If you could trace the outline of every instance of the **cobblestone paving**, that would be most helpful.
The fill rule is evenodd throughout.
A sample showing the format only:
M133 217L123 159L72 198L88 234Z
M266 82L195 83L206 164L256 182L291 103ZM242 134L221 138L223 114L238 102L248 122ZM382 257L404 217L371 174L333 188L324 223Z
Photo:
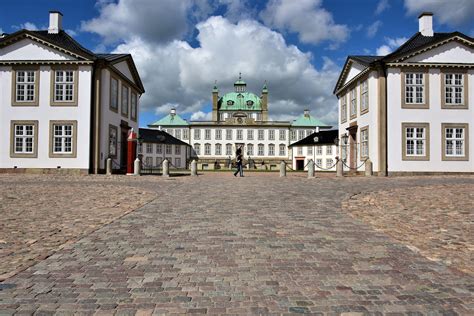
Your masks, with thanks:
M137 188L114 184L97 183L98 178L83 177L87 185L82 182L77 182L77 177L64 176L18 175L8 175L2 174L0 178L0 281L1 281L43 259L59 248L91 232L116 218L121 216L141 206L155 197L153 193Z
M474 275L474 187L470 185L452 185L446 186L440 185L415 188L399 188L387 191L365 193L351 197L343 202L343 209L349 210L354 216L361 219L377 229L386 233L395 239L409 246L412 250L417 251L429 259L439 261L465 272Z
M463 272L429 260L383 233L352 217L341 208L341 201L352 195L375 190L453 184L474 185L474 177L464 177L308 179L296 176L280 179L276 174L257 174L242 178L235 178L229 174L207 174L197 178L172 178L167 181L134 184L141 187L152 186L158 197L138 210L130 213L95 231L77 242L66 246L50 257L0 284L0 310L6 313L49 315L55 312L66 315L76 311L84 314L149 315L195 313L222 314L298 314L361 315L365 314L410 315L472 315L474 311L474 278Z

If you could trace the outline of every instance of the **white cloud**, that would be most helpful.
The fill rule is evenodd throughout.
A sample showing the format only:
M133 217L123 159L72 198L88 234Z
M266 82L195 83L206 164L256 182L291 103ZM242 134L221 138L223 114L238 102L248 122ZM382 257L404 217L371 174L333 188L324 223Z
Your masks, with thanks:
M434 13L435 24L438 20L441 24L458 25L471 22L474 15L474 1L472 0L405 0L404 4L408 14L411 15L418 15L426 10Z
M191 0L162 0L158 3L154 0L121 0L117 3L105 0L97 3L100 13L99 17L81 23L81 30L96 33L102 36L106 43L111 43L132 38L137 34L148 41L157 42L167 42L180 37L187 31L187 11L192 5Z
M402 45L408 40L406 37L394 38L390 38L386 37L385 40L386 44L383 45L377 48L376 53L376 55L380 56L384 56L389 54Z
M379 20L377 20L369 26L367 28L367 37L371 38L375 36L377 33L382 24L383 23Z
M250 91L259 94L265 80L268 80L269 94L269 111L272 118L282 117L293 118L302 114L304 108L309 107L316 117L334 120L327 123L334 124L337 120L337 103L332 91L340 70L330 59L324 58L322 69L316 69L311 62L314 56L302 52L295 46L286 44L282 35L255 21L245 20L235 24L222 17L212 17L198 24L197 47L192 47L185 41L177 40L167 43L148 42L140 38L134 38L118 46L114 52L131 52L147 91L141 99L143 108L161 115L168 113L171 107L176 107L179 114L203 111L202 107L211 102L211 90L216 79L221 95L233 89L233 83L241 71Z
M345 25L335 23L332 14L322 7L322 0L301 0L297 1L291 0L270 0L265 9L260 15L265 24L271 27L279 30L297 33L300 41L306 43L317 44L324 41L332 42L332 47L335 48L339 44L344 42L348 39L350 32L349 28Z
M191 121L210 121L212 118L212 112L208 112L206 113L202 111L197 111L192 114L190 118Z
M31 22L25 22L25 23L18 25L13 26L14 29L25 29L33 31L38 30L40 29L33 23Z
M375 12L376 15L378 15L385 11L386 10L390 8L390 5L388 0L380 0L377 5Z

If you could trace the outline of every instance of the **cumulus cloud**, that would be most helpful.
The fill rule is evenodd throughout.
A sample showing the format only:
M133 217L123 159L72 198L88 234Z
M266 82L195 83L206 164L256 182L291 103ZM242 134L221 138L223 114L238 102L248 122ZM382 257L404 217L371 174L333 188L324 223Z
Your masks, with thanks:
M386 37L385 40L385 44L377 48L376 53L376 55L380 56L384 56L389 54L402 45L408 40L406 37L394 38L390 38Z
M386 10L390 8L390 5L388 0L380 0L377 5L375 12L376 15L378 15L385 11Z
M314 56L300 51L297 47L287 44L281 34L253 20L244 20L234 24L224 17L211 17L197 25L198 34L196 40L200 44L193 48L187 41L177 40L167 43L156 43L137 38L132 39L118 46L114 52L131 52L147 90L142 98L141 103L144 109L163 115L176 106L178 113L197 113L193 118L205 116L202 111L203 106L211 102L211 90L216 79L221 95L233 89L233 83L241 71L248 86L248 90L259 94L265 80L268 80L270 116L274 119L279 117L294 118L302 113L304 108L312 108L312 113L318 117L333 120L328 122L334 124L337 120L336 98L331 94L340 70L330 59L324 58L322 69L316 69L311 62Z
M340 24L336 24L331 13L322 7L322 0L301 0L297 1L291 0L270 0L267 5L264 11L261 12L260 16L266 25L279 30L297 33L300 41L304 43L317 44L324 41L328 41L332 43L333 49L348 39L350 31L347 25Z
M212 112L206 112L208 113L201 111L197 111L192 114L190 118L191 121L210 121L212 118Z
M12 28L17 30L24 29L33 31L38 30L39 30L39 27L35 24L31 22L26 22L19 25L13 25ZM44 27L43 29L45 29Z
M441 24L458 25L471 22L474 15L474 1L470 0L452 0L448 1L442 0L405 0L404 5L409 15L418 15L424 11L429 11L435 14L436 21L439 21Z
M379 20L377 20L369 26L367 28L367 37L372 38L376 35L378 31L382 24L383 23Z
M192 5L191 0L161 0L158 5L155 0L121 0L116 3L102 0L97 3L100 13L98 17L81 23L81 30L96 33L102 36L106 43L112 43L134 37L134 34L138 34L146 40L154 42L167 42L176 38L180 38L187 30L187 11Z

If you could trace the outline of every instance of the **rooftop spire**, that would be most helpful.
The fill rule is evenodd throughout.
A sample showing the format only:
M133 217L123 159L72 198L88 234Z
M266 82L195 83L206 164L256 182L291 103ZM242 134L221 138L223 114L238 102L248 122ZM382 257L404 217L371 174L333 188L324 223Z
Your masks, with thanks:
M235 92L242 93L240 92L245 92L246 86L245 80L244 82L242 79L241 72L239 72L239 78L234 84Z

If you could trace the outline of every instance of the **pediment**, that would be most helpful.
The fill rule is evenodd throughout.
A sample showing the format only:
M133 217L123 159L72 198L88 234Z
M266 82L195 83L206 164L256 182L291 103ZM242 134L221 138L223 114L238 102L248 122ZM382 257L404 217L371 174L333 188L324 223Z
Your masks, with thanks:
M137 84L134 77L132 73L132 68L131 70L129 63L126 61L128 60L125 60L112 65L114 68L128 79L134 83Z
M351 61L347 66L346 73L342 86L346 85L346 84L358 75L364 70L368 67L354 61Z
M404 60L404 62L431 63L467 63L474 64L474 48L467 45L457 40L453 40L441 45L433 48L423 52L417 54L409 58Z
M78 59L74 56L47 46L41 43L30 38L24 38L14 42L1 48L0 49L0 60L57 60L59 61L64 60L76 60Z

